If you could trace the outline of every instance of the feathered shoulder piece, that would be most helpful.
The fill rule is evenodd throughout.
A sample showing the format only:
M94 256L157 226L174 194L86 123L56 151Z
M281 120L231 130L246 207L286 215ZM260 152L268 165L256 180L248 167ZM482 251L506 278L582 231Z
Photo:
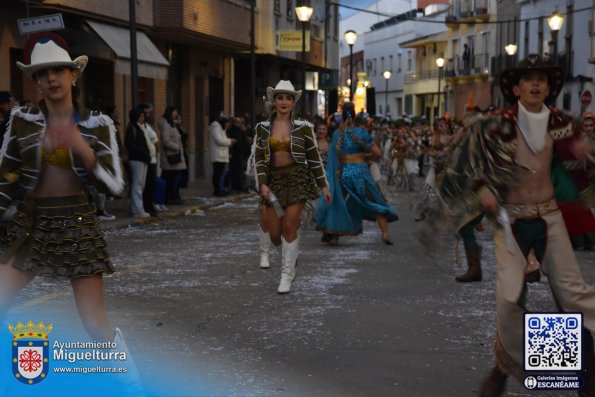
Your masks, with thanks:
M45 117L42 112L40 108L36 107L16 107L12 109L11 114L12 117L17 117L29 122L40 124L45 122Z
M300 127L305 125L311 128L313 127L313 124L306 120L297 119L293 121L296 126L300 126Z
M107 126L111 128L115 128L113 121L110 117L101 113L97 111L90 111L87 119L81 121L79 124L80 125L86 128L92 129L98 127Z
M267 131L270 130L271 122L267 120L268 121L262 121L257 124L255 128L256 129L258 129L260 127L266 129Z
M514 155L516 148L514 121L506 118L507 116L502 113L496 116L487 116L477 112L471 112L465 116L466 136L453 155L447 168L440 190L445 200L451 199L472 202L474 194L480 187L487 186L499 199L501 192L514 182Z

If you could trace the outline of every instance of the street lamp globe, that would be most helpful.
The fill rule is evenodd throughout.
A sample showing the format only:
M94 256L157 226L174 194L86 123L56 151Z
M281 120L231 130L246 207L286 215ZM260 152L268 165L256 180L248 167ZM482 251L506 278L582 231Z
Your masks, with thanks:
M305 69L306 47L306 24L310 19L313 12L313 8L308 6L300 6L295 8L295 10L297 17L302 24L302 87L305 93L306 87L306 73ZM305 117L306 109L306 97L302 101L302 116Z
M352 84L353 80L353 46L357 38L356 32L352 30L349 30L344 33L344 38L349 47L350 52L349 57L349 74L350 78L349 89L349 97L350 101L353 101L353 88Z
M562 15L556 11L548 18L548 24L550 28L554 31L556 31L560 30L563 25L564 19Z
M440 57L436 59L436 65L440 68L442 68L443 67L445 63L445 59L441 57Z
M307 22L309 21L311 17L313 12L313 8L308 6L299 6L301 7L296 7L295 10L297 17L301 22Z
M349 46L353 46L357 39L357 34L356 32L352 30L349 30L344 33L344 38L346 42Z
M507 45L504 47L506 53L511 56L515 55L517 51L518 47L516 44L512 43Z
M383 77L388 80L388 78L389 80L392 74L391 72L387 70L388 71L384 71L383 73Z

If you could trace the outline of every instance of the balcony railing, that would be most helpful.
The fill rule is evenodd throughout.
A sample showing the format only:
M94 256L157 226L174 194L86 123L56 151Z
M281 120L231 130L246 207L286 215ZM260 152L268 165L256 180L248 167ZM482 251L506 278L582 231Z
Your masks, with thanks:
M482 16L488 14L488 0L453 0L452 3L451 13L450 13L453 17L461 19Z
M473 54L469 61L469 65L465 65L461 55L457 55L452 59L449 60L446 66L445 73L445 77L454 77L470 75L481 75L489 73L490 69L489 70L490 60L489 53L481 53L477 54Z
M415 73L408 73L404 75L404 83L408 84L409 83L413 83L421 80L436 79L438 78L439 72L437 67L435 70L427 70Z

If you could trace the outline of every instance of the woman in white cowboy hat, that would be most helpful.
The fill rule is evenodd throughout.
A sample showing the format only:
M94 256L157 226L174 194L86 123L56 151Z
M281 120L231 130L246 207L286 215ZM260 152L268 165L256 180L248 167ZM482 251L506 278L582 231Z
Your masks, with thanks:
M282 245L282 270L281 279L278 289L278 293L289 293L295 274L295 267L297 259L299 239L298 230L301 214L307 200L317 198L321 189L326 202L330 202L331 198L312 127L308 121L292 120L292 112L303 91L296 91L290 81L282 80L274 87L267 87L267 109L271 114L270 120L257 124L254 148L257 185L262 197L262 202L266 207L264 220L273 245ZM275 211L273 206L276 199L284 210L284 214ZM267 236L261 230L261 235Z
M8 229L8 245L0 259L0 314L5 313L14 297L36 276L69 279L83 325L94 341L115 341L120 349L126 349L119 330L110 326L105 310L102 274L109 274L114 271L106 247L105 235L98 228L96 213L89 203L84 191L84 184L92 184L101 191L109 191L116 196L122 193L124 185L117 149L114 124L109 117L94 111L89 111L78 105L76 87L88 60L85 55L71 60L67 45L61 37L53 33L42 33L31 37L24 47L24 62L16 64L36 83L42 98L38 107L15 108L12 112L0 155L0 214L4 213L13 201L21 201ZM129 372L133 372L132 362L128 359Z

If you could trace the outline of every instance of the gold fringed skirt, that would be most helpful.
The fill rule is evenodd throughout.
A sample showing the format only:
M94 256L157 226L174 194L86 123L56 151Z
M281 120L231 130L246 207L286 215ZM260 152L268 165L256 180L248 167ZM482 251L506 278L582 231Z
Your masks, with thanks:
M5 264L13 258L12 266L32 273L36 275L57 278L70 278L93 275L99 273L113 273L115 269L109 260L104 233L99 228L95 210L85 195L62 197L38 197L28 198L20 205L7 230L7 247L3 248L2 263Z

